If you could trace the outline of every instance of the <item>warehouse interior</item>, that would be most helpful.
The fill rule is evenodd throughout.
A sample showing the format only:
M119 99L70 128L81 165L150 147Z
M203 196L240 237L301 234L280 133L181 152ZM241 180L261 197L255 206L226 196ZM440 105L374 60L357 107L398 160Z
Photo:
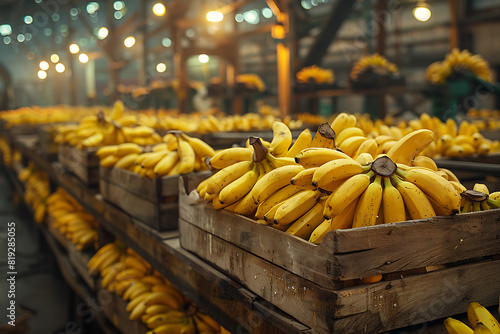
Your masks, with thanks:
M212 334L439 333L500 333L500 83L500 0L479 0L0 0L0 231L1 311L0 333Z

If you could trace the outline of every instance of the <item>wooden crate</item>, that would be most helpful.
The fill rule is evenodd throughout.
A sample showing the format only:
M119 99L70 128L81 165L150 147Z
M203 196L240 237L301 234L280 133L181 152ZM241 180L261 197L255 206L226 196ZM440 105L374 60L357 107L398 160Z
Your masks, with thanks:
M54 142L54 135L51 129L54 125L44 125L46 126L41 126L37 129L38 141L38 145L39 151L42 156L49 157L58 156L59 145Z
M190 204L186 189L181 178L179 201L179 225L182 247L194 253L263 298L313 329L323 333L376 333L461 313L472 299L490 307L496 303L495 292L500 290L500 281L494 277L500 274L500 260L478 260L496 254L500 254L500 209L451 217L436 217L424 220L329 232L319 246L224 210L215 210L205 203ZM344 281L380 274L385 274L385 281L344 288ZM467 263L429 272L424 267L459 262L463 260ZM408 276L400 272L412 270L416 274ZM454 295L443 301L444 293Z
M87 186L97 186L99 182L99 159L96 154L97 148L92 148L84 150L80 150L74 146L64 145L60 145L58 151L58 161L70 170Z
M100 192L105 200L114 204L127 213L148 225L159 230L172 230L177 229L178 223L178 176L174 176L151 179L141 177L137 174L127 170L118 168L106 168L100 167L99 172L100 179L99 184L100 188ZM198 180L207 177L208 173L193 173L192 177Z

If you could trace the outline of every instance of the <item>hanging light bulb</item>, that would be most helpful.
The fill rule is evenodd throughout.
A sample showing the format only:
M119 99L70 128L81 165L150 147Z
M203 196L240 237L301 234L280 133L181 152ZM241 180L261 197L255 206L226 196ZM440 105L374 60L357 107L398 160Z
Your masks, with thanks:
M218 11L209 11L206 15L206 17L207 21L217 23L215 22L220 22L223 20L224 16L222 12Z
M422 22L428 21L431 16L431 12L429 6L425 1L421 1L419 0L416 6L413 10L413 14L416 19Z

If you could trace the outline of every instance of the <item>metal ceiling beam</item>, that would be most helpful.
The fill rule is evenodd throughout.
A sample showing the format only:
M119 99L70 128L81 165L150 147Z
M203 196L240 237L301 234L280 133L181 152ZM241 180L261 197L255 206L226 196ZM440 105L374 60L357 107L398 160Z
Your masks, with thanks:
M326 52L329 46L334 39L343 22L347 19L357 1L355 0L339 0L332 8L330 13L326 19L319 34L304 60L302 61L301 68L320 63Z

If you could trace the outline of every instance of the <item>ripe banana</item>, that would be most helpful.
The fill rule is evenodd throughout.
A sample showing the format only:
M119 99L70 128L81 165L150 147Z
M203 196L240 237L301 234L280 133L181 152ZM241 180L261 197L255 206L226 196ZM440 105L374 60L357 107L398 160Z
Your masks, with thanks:
M284 155L288 150L292 142L292 134L288 126L281 122L274 122L272 126L273 134L273 138L270 145L269 150L271 154L278 157Z
M259 180L255 184L252 190L252 195L255 203L259 204L265 200L275 192L280 189L289 184L290 184L292 178L304 169L304 167L297 165L288 165L275 169L270 172L266 174Z
M117 148L116 155L121 156L119 157L124 156L130 154L134 154L132 153L138 154L142 153L142 149L139 145L132 143L122 143L124 144L117 145Z
M321 194L318 190L302 190L297 193L288 199L281 203L274 216L274 223L280 225L287 225L293 222L312 208L316 203Z
M425 218L432 217L436 216L435 212L433 208L426 195L415 184L405 181L400 180L396 175L391 176L391 181L393 182L403 198L404 203L407 210L409 214L412 219L420 219Z
M160 176L167 175L179 161L179 156L178 152L174 151L167 151L167 155L166 153L156 164L153 169L154 173L156 176Z
M468 306L467 314L469 321L474 329L476 329L477 323L481 323L488 329L493 333L500 333L500 324L486 308L476 302L471 302Z
M179 160L179 174L185 174L193 171L195 167L195 160L196 156L193 148L188 141L186 141L183 137L179 136L178 139L178 150L180 159Z
M304 150L297 154L295 158L295 162L305 167L306 168L319 167L328 162L333 160L340 159L350 159L350 157L344 153L333 149L325 148L316 148L312 147Z
M333 149L335 148L335 144L334 137L335 139L335 134L327 123L321 124L311 142L310 147L313 148L313 147L318 148L326 148Z
M365 134L363 130L357 127L349 127L351 128L346 128L339 133L336 132L335 142L337 147L338 147L347 139L351 137L358 136L366 137L365 136Z
M255 215L256 219L264 219L264 215L273 207L278 204L289 198L300 190L302 188L297 186L291 185L287 185L274 193L264 201L263 201L258 205L257 210Z
M366 189L361 196L358 203L355 214L352 227L354 228L361 227L371 226L375 225L377 218L382 199L382 194L383 190L381 185L381 181L382 177L377 175L374 180Z
M400 193L392 184L389 178L384 178L383 201L383 219L384 223L393 223L397 222L406 221L406 214L404 202L402 197Z
M309 147L310 147L311 142L312 140L312 136L310 131L307 127L305 130L303 130L295 141L291 148L286 152L284 156L286 157L290 157L294 158L299 152Z
M217 194L225 187L240 177L253 168L254 164L253 160L249 160L241 161L220 170L209 178L206 189L206 193L212 195Z
M213 168L218 169L222 169L238 162L244 161L248 161L252 160L253 150L247 148L241 147L236 147L234 148L229 148L218 152L214 154L214 156L210 159L210 163Z
M312 185L316 187L322 188L332 182L343 180L355 175L362 173L363 169L360 163L350 158L348 159L339 159L330 161L317 168L314 173L312 179Z
M375 139L368 139L364 141L363 141L357 150L353 157L356 161L358 157L363 154L370 154L372 157L376 155L378 148L378 147L377 143Z
M325 204L324 215L325 219L330 219L340 214L355 200L364 192L370 183L370 178L374 175L373 170L365 174L359 174L351 177L342 183L329 197Z
M311 234L324 220L322 214L324 209L324 205L320 203L316 203L314 206L299 218L286 230L286 233L308 240Z
M222 204L232 204L243 198L247 194L251 191L258 179L259 175L255 164L252 169L248 171L239 178L232 182L226 186L220 191L218 200Z
M410 165L411 161L425 149L434 139L434 135L432 131L425 129L414 131L408 134L399 140L394 145L387 153L390 159L396 163L400 163Z
M122 157L118 160L114 166L115 168L119 168L126 169L133 165L139 154L135 153L131 153Z
M343 141L339 147L340 150L346 154L351 157L353 157L362 143L367 140L367 138L363 136L353 136L355 137L350 137Z
M307 169L306 169L300 172L295 176L291 179L291 184L300 187L311 187L313 184L313 175L315 172L319 167L315 167Z
M206 143L202 140L198 138L191 137L183 133L180 135L184 140L188 142L193 149L196 155L197 155L202 158L208 157L212 157L216 153L215 152L211 146Z

